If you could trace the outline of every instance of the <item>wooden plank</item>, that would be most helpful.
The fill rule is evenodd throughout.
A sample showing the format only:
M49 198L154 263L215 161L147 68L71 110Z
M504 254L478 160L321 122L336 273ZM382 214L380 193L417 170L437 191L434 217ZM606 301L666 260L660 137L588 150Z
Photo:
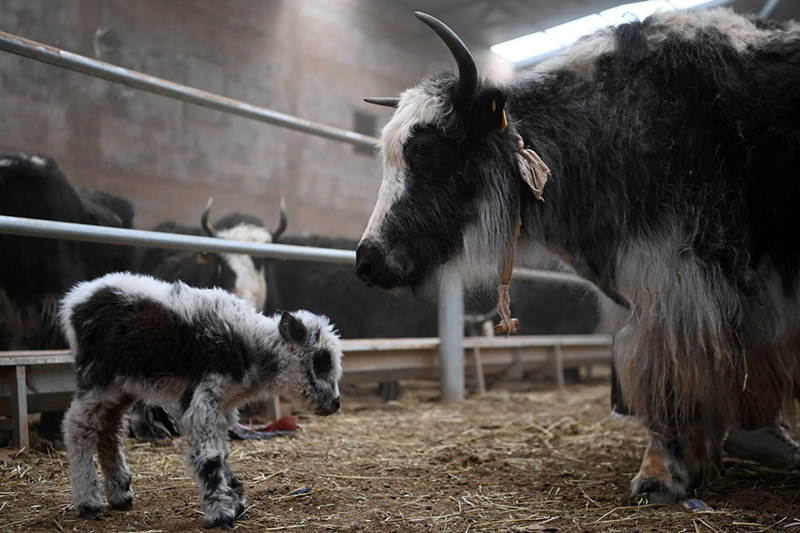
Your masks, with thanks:
M553 348L553 354L555 374L558 387L561 390L565 389L565 383L563 355L561 347L558 343Z
M11 378L12 437L13 444L20 448L29 448L28 422L28 412L26 382L26 373L25 366L16 366Z
M480 348L478 346L471 348L474 372L477 385L478 393L482 395L486 393L485 377L484 375L483 366Z
M0 352L0 366L38 365L73 363L73 358L68 350L41 350L39 351L10 351Z

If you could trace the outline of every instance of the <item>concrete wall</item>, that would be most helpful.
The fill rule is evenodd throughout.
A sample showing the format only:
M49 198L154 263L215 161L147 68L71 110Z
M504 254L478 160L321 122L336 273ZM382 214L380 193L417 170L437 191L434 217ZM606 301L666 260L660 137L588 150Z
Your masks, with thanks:
M275 226L279 197L287 197L290 234L310 233L333 236L359 237L377 196L381 172L379 157L357 153L352 146L201 108L0 52L0 113L3 123L0 152L23 151L53 156L76 185L99 188L131 199L137 208L136 227L147 229L164 219L195 224L209 195L216 197L212 219L232 210L255 214ZM376 114L380 127L392 111L362 103L362 96L393 96L427 73L453 65L445 46L409 12L388 1L364 0L135 0L71 0L63 3L44 0L0 0L0 29L39 42L275 110L351 130L355 110ZM499 78L510 76L514 67L484 50L475 50L481 72Z

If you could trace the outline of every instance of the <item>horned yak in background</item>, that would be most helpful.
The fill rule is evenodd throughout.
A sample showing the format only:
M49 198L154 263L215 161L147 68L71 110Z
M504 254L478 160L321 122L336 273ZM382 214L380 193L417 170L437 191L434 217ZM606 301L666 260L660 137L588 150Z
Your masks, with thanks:
M167 281L182 281L194 287L221 287L250 302L259 310L263 310L267 296L265 258L245 254L213 253L154 248L149 248L144 253L139 271ZM247 214L233 213L225 215L212 225L208 220L212 203L211 198L202 212L200 226L188 226L169 221L158 224L152 231L207 236L256 243L275 243L287 227L286 203L281 198L279 223L275 231L270 231L260 218Z
M424 286L437 278L444 263L457 267L469 285L499 278L505 284L515 245L518 263L534 243L544 243L628 312L616 339L614 355L624 401L652 433L632 489L633 496L646 494L652 502L669 502L686 496L721 465L721 443L733 423L747 429L773 426L795 407L800 374L800 126L800 26L741 17L726 9L661 12L642 21L603 29L501 86L479 79L473 58L459 38L441 22L422 13L416 15L440 35L456 58L459 72L429 77L394 99L372 100L398 108L381 135L384 175L376 206L357 250L356 275L364 282L386 288ZM506 312L504 326L514 329Z

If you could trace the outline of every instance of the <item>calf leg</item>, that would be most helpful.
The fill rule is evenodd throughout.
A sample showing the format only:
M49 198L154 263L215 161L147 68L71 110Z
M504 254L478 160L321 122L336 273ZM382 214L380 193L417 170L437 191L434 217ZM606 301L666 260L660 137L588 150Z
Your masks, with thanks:
M133 491L131 485L131 473L124 456L122 442L122 420L125 413L131 404L130 400L125 399L114 405L106 405L104 417L104 424L99 433L98 452L99 460L104 476L104 488L108 502L113 509L128 510L132 509Z
M229 456L229 439L225 438L224 441L226 462L224 463L225 469L225 476L236 498L236 516L239 517L245 512L246 501L243 495L244 492L243 485L239 480L228 464L227 459ZM231 428L238 424L238 413L236 409L232 409L225 414L227 428Z
M70 480L72 491L73 504L78 515L83 518L94 518L96 514L103 510L104 505L100 490L99 479L93 463L94 452L98 443L98 435L102 426L101 416L102 406L99 400L90 392L77 392L73 401L65 416L63 425L64 441L68 459Z
M208 528L219 527L228 530L232 529L242 501L238 492L242 489L241 484L233 475L226 462L228 454L227 437L227 417L220 411L219 384L212 382L203 382L196 385L186 406L182 418L182 428L189 444L188 459L199 486L205 515L204 526ZM232 487L231 481L236 482Z

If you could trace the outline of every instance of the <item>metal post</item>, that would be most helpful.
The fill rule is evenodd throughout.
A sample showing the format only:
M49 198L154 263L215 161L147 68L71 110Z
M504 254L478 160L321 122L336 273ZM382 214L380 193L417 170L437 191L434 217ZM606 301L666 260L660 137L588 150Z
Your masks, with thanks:
M462 401L464 397L465 384L464 367L463 333L463 285L462 280L458 272L451 268L445 267L441 282L439 294L439 309L438 313L440 342L441 397L442 401L448 403Z

